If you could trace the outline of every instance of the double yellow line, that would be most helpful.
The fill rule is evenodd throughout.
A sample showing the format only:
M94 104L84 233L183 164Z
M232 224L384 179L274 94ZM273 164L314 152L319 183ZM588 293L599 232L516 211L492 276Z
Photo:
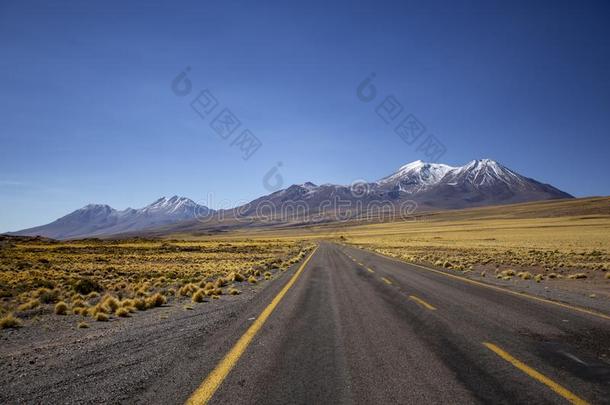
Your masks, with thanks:
M249 345L255 336L289 290L297 280L312 257L315 253L318 247L317 246L301 265L297 271L283 288L248 329L241 337L215 368L195 391L186 402L187 405L205 404L209 401L238 361Z

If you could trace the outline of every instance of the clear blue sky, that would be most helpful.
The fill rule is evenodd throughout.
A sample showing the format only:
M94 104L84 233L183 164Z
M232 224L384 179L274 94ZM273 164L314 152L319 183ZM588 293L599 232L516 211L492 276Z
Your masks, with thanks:
M455 166L476 158L490 157L523 174L554 185L577 196L610 194L609 165L610 127L610 4L606 1L380 1L337 1L217 1L169 2L164 6L122 1L29 2L4 0L0 5L0 232L43 224L91 202L107 203L118 209L143 206L163 195L183 195L199 201L214 193L213 206L230 205L268 193L261 179L279 160L285 185L307 181L347 184L356 179L375 180L416 159L426 159L416 147L405 144L374 112L377 100L366 105L356 97L356 86L372 71L380 98L392 93L408 113L412 113L448 148L441 161ZM219 137L189 106L196 92L208 88L223 107L228 107L264 144L247 162L236 147ZM180 98L171 91L171 81L188 65L194 93Z

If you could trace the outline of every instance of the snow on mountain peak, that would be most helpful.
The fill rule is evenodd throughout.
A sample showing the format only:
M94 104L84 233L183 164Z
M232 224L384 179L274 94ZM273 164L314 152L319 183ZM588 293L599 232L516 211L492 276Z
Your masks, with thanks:
M306 182L302 184L299 186L309 191L311 191L317 189L318 187L317 185L311 182Z
M448 165L436 163L430 163L419 160L415 161L402 166L401 166L397 172L380 180L379 183L382 184L392 183L398 181L406 181L409 183L415 183L423 185L427 185L434 184L441 180L447 173L455 168Z
M423 166L427 163L421 160L416 160L400 167L398 170L398 172L402 171L411 170L423 167Z
M475 187L488 186L499 183L503 183L509 186L524 185L527 179L492 159L485 158L473 160L462 166L455 167L439 163L430 163L419 160L401 166L397 172L380 180L376 183L382 186L395 186L401 191L410 194L425 190L440 183L452 185L467 183Z
M141 209L141 210L145 212L155 211L162 211L170 214L178 211L188 209L193 210L197 205L194 201L190 199L185 197L180 197L176 195L168 198L164 196L160 198L151 204Z
M90 203L92 204L88 204L82 208L80 209L103 209L109 208L111 207L105 204L98 204Z
M77 212L86 213L110 213L116 210L113 209L113 208L108 205L104 204L89 204L77 210Z
M470 162L454 171L451 175L455 178L461 177L470 183L476 186L493 184L499 182L504 183L508 185L513 184L522 184L526 181L522 176L491 159L478 159Z
M478 167L476 166L485 167L493 167L502 168L503 166L497 162L491 159L486 158L484 159L476 159L469 162L465 165L461 167Z

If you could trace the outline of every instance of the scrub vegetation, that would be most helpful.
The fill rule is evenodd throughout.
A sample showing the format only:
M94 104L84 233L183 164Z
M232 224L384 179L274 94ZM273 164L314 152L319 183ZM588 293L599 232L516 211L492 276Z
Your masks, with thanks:
M3 329L27 325L27 319L43 316L80 316L79 327L83 328L85 319L102 322L122 318L128 318L134 313L168 305L207 302L206 297L217 298L222 295L237 295L242 288L236 288L241 283L265 281L302 259L311 249L311 242L307 245L295 240L268 239L264 240L165 241L137 239L121 241L91 240L60 242L35 238L17 238L3 237L0 241L0 314Z
M565 201L523 204L511 206L485 208L421 215L409 221L374 224L341 229L340 241L410 262L434 266L456 272L469 273L506 280L531 280L535 282L550 280L592 280L603 283L610 278L610 198L601 198L582 201Z

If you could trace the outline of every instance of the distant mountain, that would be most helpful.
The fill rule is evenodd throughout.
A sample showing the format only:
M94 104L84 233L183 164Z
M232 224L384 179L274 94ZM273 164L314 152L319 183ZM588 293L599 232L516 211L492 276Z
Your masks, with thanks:
M399 199L404 198L409 198L417 201L419 205L443 209L450 209L489 205L504 204L574 197L552 186L521 175L497 162L490 159L472 160L464 166L454 167L442 164L436 164L417 161L402 167L395 173L375 183L371 188L378 188L389 191Z
M187 198L175 196L170 198L162 197L146 207L139 209L128 208L121 211L115 209L107 205L91 204L77 210L49 224L27 229L12 233L10 235L34 236L38 235L56 239L67 239L119 234L129 232L135 232L149 228L176 223L207 215L212 211L206 207L198 204Z
M283 216L287 213L294 218L292 206L307 211L309 215L325 210L341 209L337 204L352 210L356 216L369 207L381 205L394 206L408 200L416 202L420 209L455 209L469 207L566 198L573 198L571 195L551 186L523 176L490 159L472 160L464 166L454 167L445 164L427 163L419 160L400 167L396 172L375 182L360 182L350 186L327 184L318 186L310 182L289 187L259 198L235 210L244 216L255 216L269 211L268 207L272 207Z
M265 226L269 224L307 224L354 218L374 212L395 212L406 204L418 211L442 210L556 199L574 198L570 195L552 186L521 175L490 159L472 160L464 166L454 167L444 164L424 162L420 160L402 166L394 173L374 182L358 182L348 186L329 184L317 185L310 182L290 186L284 189L261 197L247 204L227 210L213 211L186 198L174 196L168 199L164 197L143 208L118 211L106 205L88 205L47 225L15 232L11 235L40 236L61 239L78 238L124 234L133 236L141 234L160 235L178 232L195 233L220 232L247 226Z

